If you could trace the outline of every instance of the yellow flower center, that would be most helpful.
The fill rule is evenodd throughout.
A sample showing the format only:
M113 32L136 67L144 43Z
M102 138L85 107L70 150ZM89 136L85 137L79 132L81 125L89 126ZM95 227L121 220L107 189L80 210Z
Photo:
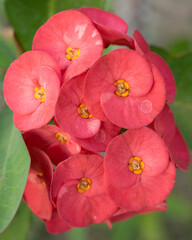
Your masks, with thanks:
M77 188L80 193L82 193L90 189L91 185L91 180L88 178L81 178L80 181L81 182L77 184Z
M144 166L144 163L141 159L141 158L134 156L135 157L131 157L129 161L128 166L129 170L135 174L141 174L143 170Z
M62 134L60 133L56 133L55 136L61 143L61 144L66 143L68 142L68 138Z
M66 50L66 58L71 61L77 59L79 57L80 53L80 49L74 49L70 47L69 46Z
M42 103L43 102L44 102L46 98L46 94L45 89L41 86L40 88L36 87L35 88L35 94L34 95L36 99L40 99Z
M117 96L124 97L128 96L130 91L129 89L129 85L126 81L122 80L117 80L119 81L115 81L114 84L116 86L116 90L115 93Z
M85 104L81 104L78 108L78 112L81 117L84 118L91 118L92 116L89 112Z

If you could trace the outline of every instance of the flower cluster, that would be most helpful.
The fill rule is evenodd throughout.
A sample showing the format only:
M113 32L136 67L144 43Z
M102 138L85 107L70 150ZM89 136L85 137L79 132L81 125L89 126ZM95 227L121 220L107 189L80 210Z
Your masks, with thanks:
M61 233L76 227L85 227L91 224L105 222L110 226L114 222L128 219L135 215L155 211L166 211L166 199L174 186L176 175L176 168L187 171L190 161L189 152L182 136L175 123L173 115L167 103L173 103L176 91L175 81L171 70L162 58L151 50L143 36L136 29L131 37L126 34L128 26L122 19L111 13L95 8L84 7L76 10L69 10L57 13L38 29L33 40L32 50L25 53L12 63L6 74L3 88L6 101L14 113L13 120L16 127L21 130L31 158L31 164L27 182L23 197L33 213L45 222L49 233ZM102 56L103 50L112 44L124 46Z

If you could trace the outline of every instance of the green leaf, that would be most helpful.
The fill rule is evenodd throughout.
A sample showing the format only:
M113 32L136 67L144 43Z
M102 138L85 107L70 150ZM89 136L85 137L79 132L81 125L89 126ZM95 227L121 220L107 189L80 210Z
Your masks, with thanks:
M13 47L13 42L8 43L10 42L5 41L5 40L0 34L0 88L2 87L2 83L4 78L4 75L7 69L12 62L12 61L16 59L16 55L15 50Z
M10 22L14 28L19 41L25 51L31 50L33 37L34 37L35 33L39 27L47 21L47 19L55 13L65 10L73 8L78 8L84 6L92 6L102 8L108 7L109 0L62 0L15 0L6 0L5 3L7 14Z
M22 202L20 206L14 219L9 226L0 236L0 240L12 240L10 239L19 240L26 240L31 222L31 216L32 214L30 210L26 204L24 203L26 202Z
M0 163L0 233L4 230L10 222L14 216L21 200L24 190L28 174L30 162L29 154L22 138L21 133L18 129L16 129L13 123L11 111L6 107L0 112L0 150L1 156Z
M7 68L12 62L12 61L16 59L16 55L12 48L11 47L0 34L0 68Z
M192 66L192 53L188 53L180 56L181 55L172 55L168 52L160 48L155 47L151 47L152 50L156 52L164 58L164 59L169 65L172 70L175 77L177 89L177 92L176 97L174 103L170 106L173 111L175 118L176 122L184 137L189 147L192 148L192 123L191 125L192 114L192 70L191 72Z

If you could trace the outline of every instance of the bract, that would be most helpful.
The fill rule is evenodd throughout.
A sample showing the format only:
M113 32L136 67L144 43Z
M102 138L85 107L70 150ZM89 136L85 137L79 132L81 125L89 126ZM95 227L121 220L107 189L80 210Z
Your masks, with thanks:
M65 71L64 76L65 81L84 72L86 70L101 56L103 50L103 46L102 39L96 28L92 24L88 17L78 11L74 10L66 10L58 13L54 15L43 25L37 31L33 40L33 50L41 50L46 52L50 54L59 64L61 70Z
M13 120L16 127L21 130L24 131L35 128L38 128L46 124L50 121L53 116L55 112L55 106L57 98L59 93L60 85L60 71L57 63L53 60L51 56L46 53L39 51L30 51L23 54L16 60L9 67L5 76L4 84L3 89L5 98L8 105L14 113Z

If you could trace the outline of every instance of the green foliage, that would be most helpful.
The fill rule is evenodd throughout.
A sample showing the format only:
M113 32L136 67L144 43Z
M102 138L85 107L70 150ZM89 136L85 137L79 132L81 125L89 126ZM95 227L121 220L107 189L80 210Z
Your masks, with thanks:
M9 65L15 60L16 56L14 48L12 47L12 43L10 43L6 42L4 38L0 35L0 88L2 88L2 84L4 76L4 75Z
M4 230L10 222L14 216L21 200L26 182L30 163L29 155L21 135L21 132L15 128L12 119L12 113L8 108L4 108L0 114L0 151L1 155L0 174L0 233Z
M105 8L109 0L51 0L6 0L5 3L8 18L14 29L16 33L18 39L24 51L31 50L32 42L35 33L39 27L47 21L49 17L50 17L55 13L65 10L73 8L78 8L84 6L92 6L100 8Z
M27 205L23 202L22 202L20 207L14 219L9 226L0 236L0 240L13 240L11 239L18 240L26 240L27 234L28 236L28 232L30 225L30 221L32 213L31 212Z

